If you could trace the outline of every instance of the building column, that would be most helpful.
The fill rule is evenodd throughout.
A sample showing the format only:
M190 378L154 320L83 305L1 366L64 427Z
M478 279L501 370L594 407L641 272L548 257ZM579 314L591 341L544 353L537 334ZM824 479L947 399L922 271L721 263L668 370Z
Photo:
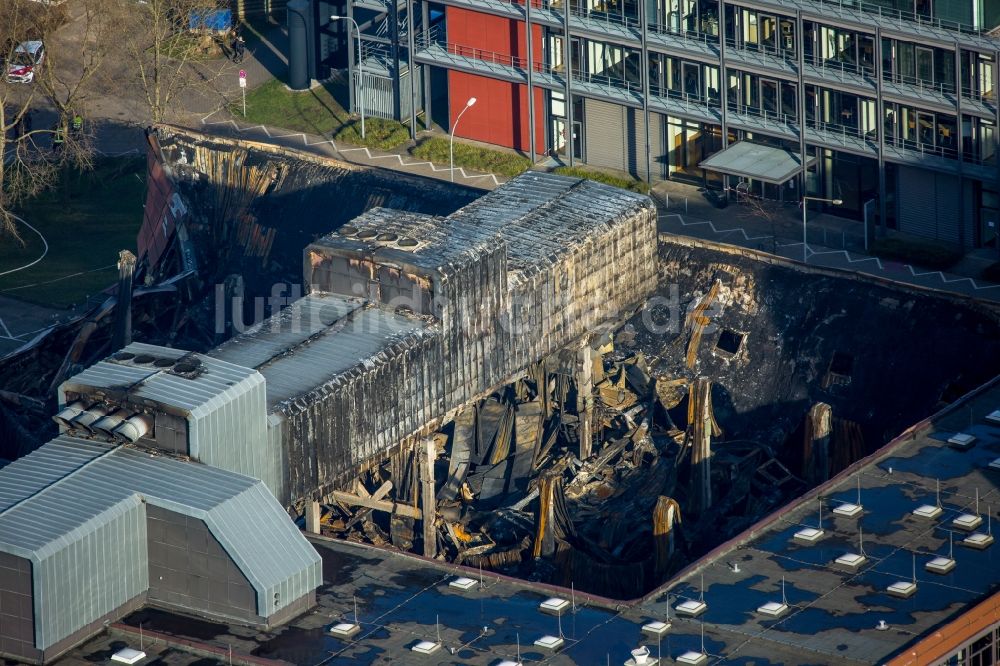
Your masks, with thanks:
M875 41L876 103L877 121L878 153L878 165L879 227L884 237L887 226L887 192L885 154L886 137L885 116L885 105L883 95L883 58L881 29L876 26ZM894 114L894 128L898 121ZM868 234L870 230L866 228L864 233Z
M807 122L804 71L804 47L805 43L804 24L801 10L796 10L796 35L798 78L797 82L798 92L799 149L801 157L801 185L799 195L801 206L807 205L804 198L808 193L807 188L808 178L808 157L806 139L806 132Z
M804 468L804 477L814 485L818 485L829 479L829 448L832 425L832 410L829 404L823 403L815 403L806 416L805 425L805 440L804 445L806 449L803 459Z
M579 420L579 456L581 461L590 457L592 451L593 437L592 426L593 404L593 360L589 344L584 344L578 351L578 367L576 375L577 403L576 407Z
M536 162L535 123L535 109L533 91L533 35L531 17L531 8L533 0L525 0L525 13L526 47L527 61L526 65L527 77L529 149L532 164ZM569 0L565 0L568 4Z
M567 152L569 166L573 166L575 157L574 152L575 140L572 91L572 69L571 60L572 56L570 22L570 0L564 0L563 9L564 13L564 60L565 82L565 100L566 108L565 117L567 125Z
M416 136L416 117L417 113L416 108L417 104L416 85L415 79L416 75L416 65L414 61L415 49L415 41L414 0L407 0L406 12L407 30L407 61L409 77L410 113L410 133L411 139L415 140Z
M720 87L722 150L728 148L728 136L729 132L728 119L728 84L726 38L726 0L719 0L719 29L720 71L719 75ZM723 185L724 191L728 192L729 186L729 176L723 173Z
M319 502L314 500L306 500L305 513L306 531L313 534L321 534L321 506Z
M420 445L418 453L420 457L421 509L423 536L423 553L425 557L432 558L437 555L437 536L435 524L436 512L436 505L434 467L437 452L436 443L433 438L426 438Z
M360 56L360 33L355 33L354 22L349 20L346 27L348 49L348 69L349 107L350 113L354 114L357 106L355 83L356 49ZM348 0L347 4L347 16L352 19L354 18L353 9L353 2Z
M393 106L393 119L401 121L401 97L402 92L400 78L399 14L398 9L400 0L391 0L388 11L389 27L390 53L392 62L393 74L390 78L392 82Z
M650 145L650 126L649 97L650 93L649 72L649 55L647 43L648 27L647 23L648 19L647 0L639 0L639 18L641 26L641 60L642 66L640 71L642 90L642 109L644 118L646 183L652 184Z
M956 43L955 52L956 107L956 123L955 140L957 144L958 173L959 183L959 195L957 205L958 209L959 237L959 242L964 253L967 243L964 220L965 212L964 181L964 151L962 138L963 126L963 115L962 96L963 84L961 76L961 60L962 50L960 45ZM974 244L974 240L968 243L970 245Z
M431 77L431 68L428 66L423 66L423 107L425 118L425 124L429 129L432 125L432 100ZM422 27L425 32L429 30L429 3L426 1L421 1L421 23Z
M691 458L693 514L703 515L711 508L712 502L711 471L711 442L714 421L711 402L711 379L699 376L691 386L689 397L690 404L689 408L692 418L689 424L692 450Z

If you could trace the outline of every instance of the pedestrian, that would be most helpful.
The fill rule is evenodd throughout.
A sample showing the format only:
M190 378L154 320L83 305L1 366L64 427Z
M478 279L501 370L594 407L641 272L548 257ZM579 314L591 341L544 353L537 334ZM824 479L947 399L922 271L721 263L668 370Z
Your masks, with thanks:
M58 153L63 149L65 141L65 128L60 124L55 127L52 143L52 149L54 153Z
M234 63L238 64L242 62L245 56L245 41L242 35L241 27L238 23L232 28L231 35L231 44L232 58Z

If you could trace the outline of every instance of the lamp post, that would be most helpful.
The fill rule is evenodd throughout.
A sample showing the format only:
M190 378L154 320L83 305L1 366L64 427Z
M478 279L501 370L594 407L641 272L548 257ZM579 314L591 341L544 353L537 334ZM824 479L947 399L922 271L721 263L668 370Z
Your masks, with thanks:
M454 169L453 146L454 134L461 118L467 110L473 106L477 101L475 97L470 97L467 101L465 106L456 118L455 122L452 126L449 138L450 175L451 182L454 182Z
M359 106L361 118L361 138L365 139L365 118L363 62L363 56L361 42L361 35L360 28L356 20L351 17L344 16L332 15L330 20L348 20L353 24L358 45L358 70L360 82L359 90L360 94Z
M843 204L842 199L830 199L815 197L803 196L802 201L802 221L803 243L803 263L808 263L807 228L807 202L810 201L829 203L835 206L839 206Z

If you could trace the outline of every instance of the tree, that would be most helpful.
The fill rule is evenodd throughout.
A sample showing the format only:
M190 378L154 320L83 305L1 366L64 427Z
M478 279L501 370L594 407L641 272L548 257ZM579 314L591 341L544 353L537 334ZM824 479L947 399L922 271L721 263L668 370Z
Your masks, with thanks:
M62 23L64 16L59 8L50 8L23 0L5 0L0 7L0 57L3 67L0 77L0 182L0 236L17 242L21 241L13 211L19 203L49 186L53 180L57 164L68 158L62 153L46 149L54 134L54 129L32 126L32 107L44 96L40 86L11 80L7 73L8 65L31 65L29 54L19 47L21 43L31 40L43 40ZM37 68L32 66L32 71L37 75Z
M133 0L117 0L130 9L132 24L122 37L122 44L126 57L132 62L147 105L150 119L153 123L163 122L170 112L179 94L202 95L213 94L212 85L222 72L225 61L214 64L205 61L221 54L220 36L214 33L205 25L199 25L200 17L207 17L220 7L220 0L147 0L138 4Z

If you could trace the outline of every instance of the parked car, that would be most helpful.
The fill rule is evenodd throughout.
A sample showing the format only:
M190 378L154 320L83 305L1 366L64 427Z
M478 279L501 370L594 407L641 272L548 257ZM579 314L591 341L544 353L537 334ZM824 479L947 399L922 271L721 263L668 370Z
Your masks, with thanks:
M30 83L34 81L36 74L43 64L45 57L44 47L42 41L27 41L19 44L14 50L10 59L7 64L7 81L14 83Z

